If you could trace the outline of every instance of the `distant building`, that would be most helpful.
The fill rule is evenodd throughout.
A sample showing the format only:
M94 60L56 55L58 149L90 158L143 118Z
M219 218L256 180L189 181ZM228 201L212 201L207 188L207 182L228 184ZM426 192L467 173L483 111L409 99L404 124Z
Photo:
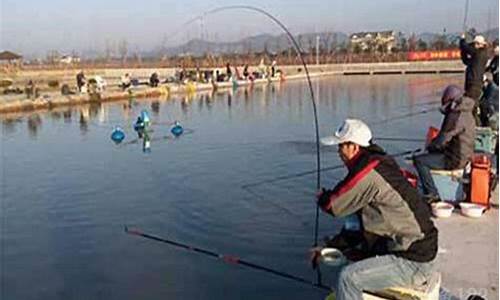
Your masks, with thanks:
M391 52L396 45L396 32L391 30L387 31L373 32L362 32L354 33L350 35L350 39L351 49L358 49L362 51L377 51L381 50L385 52Z
M0 52L0 64L20 64L22 61L22 56L17 54L10 51L2 51L4 52Z
M65 64L79 63L80 62L80 58L77 56L65 55L61 57L60 62L60 63Z

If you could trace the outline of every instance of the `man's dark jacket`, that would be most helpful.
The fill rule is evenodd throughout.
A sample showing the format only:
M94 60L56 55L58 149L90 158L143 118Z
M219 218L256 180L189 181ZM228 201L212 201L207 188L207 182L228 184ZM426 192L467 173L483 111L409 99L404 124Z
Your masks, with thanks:
M443 120L439 134L427 148L432 152L436 151L444 153L445 157L445 168L449 170L463 168L471 158L474 152L475 134L475 122L473 110L476 101L466 96L453 101L443 112L445 116Z
M465 90L467 95L475 100L478 100L481 93L483 77L485 71L488 58L486 48L476 48L472 45L467 43L465 39L461 39L460 42L461 58L463 62L466 66L465 85Z

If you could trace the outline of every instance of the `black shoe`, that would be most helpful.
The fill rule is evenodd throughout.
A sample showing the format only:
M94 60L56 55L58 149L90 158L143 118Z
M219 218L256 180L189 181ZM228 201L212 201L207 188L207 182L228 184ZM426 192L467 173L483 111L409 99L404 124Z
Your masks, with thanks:
M438 195L435 195L429 194L427 195L423 195L423 198L426 203L430 205L431 204L442 201Z

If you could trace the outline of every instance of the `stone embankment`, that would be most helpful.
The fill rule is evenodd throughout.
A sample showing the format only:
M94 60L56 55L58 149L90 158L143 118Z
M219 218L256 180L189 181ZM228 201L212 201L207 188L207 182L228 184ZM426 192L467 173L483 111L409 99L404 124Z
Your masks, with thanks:
M172 83L164 84L157 88L152 88L142 85L133 88L127 91L122 91L118 86L120 78L124 73L129 73L132 78L136 78L141 82L147 82L151 73L156 72L161 79L171 77L175 74L175 69L169 68L160 68L158 69L87 69L83 70L88 80L97 74L106 80L108 86L102 93L91 95L87 94L61 95L60 86L66 84L74 89L75 85L75 78L80 69L53 70L24 70L8 74L0 73L0 81L12 80L11 88L17 88L23 90L29 80L33 80L40 91L40 96L35 99L27 99L26 94L0 95L0 113L27 111L42 109L49 109L54 107L90 103L94 101L100 102L121 100L133 97L155 97L163 95L171 95L213 90L213 85L204 83L182 84L176 84ZM455 60L451 61L415 62L346 64L313 65L307 66L311 77L338 75L371 75L394 74L425 74L448 73L460 73L465 71L461 61ZM305 79L305 73L302 66L279 66L286 76L286 80ZM270 79L257 79L253 83L247 80L243 81L238 81L237 86L265 84L283 79L278 77ZM220 82L216 84L219 89L230 89L236 87L230 82ZM57 81L58 87L49 88L50 81ZM224 68L219 68L220 72L224 72ZM257 68L252 67L251 72Z

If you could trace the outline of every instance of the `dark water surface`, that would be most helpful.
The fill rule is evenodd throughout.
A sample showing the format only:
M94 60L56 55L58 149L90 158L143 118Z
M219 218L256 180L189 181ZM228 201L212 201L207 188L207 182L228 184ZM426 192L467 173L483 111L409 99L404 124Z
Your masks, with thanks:
M133 102L129 108L127 102L68 108L55 111L14 116L1 116L1 299L321 299L326 293L302 284L145 239L125 234L123 229L126 224L160 236L221 253L237 255L246 260L314 280L316 275L309 267L307 251L313 242L315 174L242 188L255 182L314 169L316 165L312 108L305 82L291 82L238 90L231 93L196 95L191 98L152 99ZM348 116L361 118L371 125L375 136L385 137L423 138L429 125L439 126L440 115L437 111L403 117L429 108L426 102L439 100L438 94L449 82L459 82L461 75L423 76L336 77L314 81L318 103L321 136L331 134L340 121ZM142 109L148 110L154 122L150 152L143 153L143 145L130 126ZM392 153L422 147L420 142L380 141ZM320 236L336 233L339 222L321 214ZM335 148L322 148L322 162L325 167L340 164ZM110 139L112 125L122 125L128 135L122 145L115 145ZM167 124L177 118L189 131L178 139L172 138ZM330 186L345 173L341 170L322 173L323 185Z

